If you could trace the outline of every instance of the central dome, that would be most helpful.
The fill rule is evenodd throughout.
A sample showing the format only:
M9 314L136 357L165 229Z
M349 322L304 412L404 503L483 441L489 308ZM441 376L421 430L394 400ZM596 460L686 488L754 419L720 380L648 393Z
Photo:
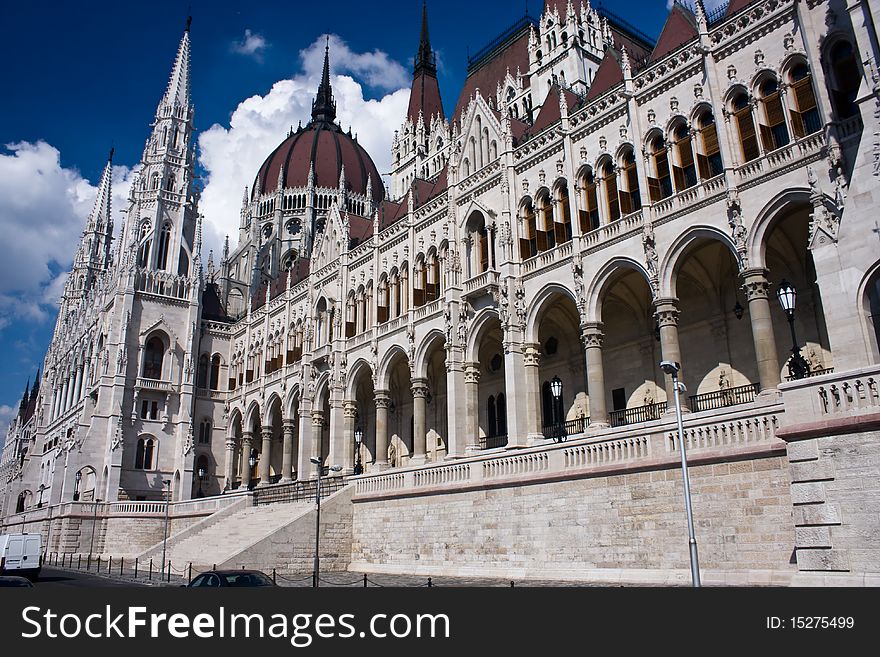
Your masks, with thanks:
M324 69L317 95L312 107L312 120L304 127L290 134L269 156L260 168L253 185L252 200L261 195L274 193L278 188L279 172L283 171L283 187L288 188L308 186L310 169L314 171L314 187L338 189L341 172L344 165L346 188L352 193L365 196L369 183L374 204L383 200L385 190L378 170L367 152L349 132L345 133L335 121L336 109L329 78L329 51L325 50Z

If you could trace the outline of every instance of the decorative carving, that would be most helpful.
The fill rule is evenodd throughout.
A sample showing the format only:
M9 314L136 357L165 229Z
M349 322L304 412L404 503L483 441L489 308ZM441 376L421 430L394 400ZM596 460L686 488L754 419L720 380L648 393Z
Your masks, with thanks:
M646 218L643 227L642 241L645 258L646 267L653 296L657 297L659 293L659 260L656 248L656 242L652 222Z
M754 54L754 59L756 66L761 67L764 63L764 54L761 49L757 49Z
M571 267L575 293L575 298L576 304L582 323L584 322L586 313L585 292L585 287L583 279L583 267L581 258L579 253L572 258Z
M445 343L448 349L452 344L452 334L453 330L452 315L450 307L447 303L444 307L444 325Z
M727 200L728 214L728 222L731 229L731 236L737 252L739 270L742 271L748 268L749 264L746 241L747 231L743 224L741 213L741 207L737 191L732 190L728 194Z
M515 296L514 306L517 318L518 325L521 332L525 332L526 328L526 320L527 312L525 300L525 290L524 285L520 282L516 282L514 289L514 298Z
M677 113L679 109L679 103L678 98L674 96L670 98L670 109L673 113Z
M546 174L545 172L542 168L538 173L539 178L539 182L542 186L546 184Z
M703 98L703 88L701 84L697 83L694 87L693 91L695 99L699 100Z
M737 75L737 70L734 65L730 64L727 68L727 74L728 80L732 80L731 81L735 79Z
M459 306L459 310L457 328L457 337L459 346L464 347L467 341L467 334L468 304L466 301L462 301Z
M192 451L194 447L193 430L193 424L194 423L190 422L188 428L187 434L184 441L182 448L182 452L183 456L187 456Z
M647 119L649 124L654 125L656 124L656 114L654 110L650 108L647 112Z

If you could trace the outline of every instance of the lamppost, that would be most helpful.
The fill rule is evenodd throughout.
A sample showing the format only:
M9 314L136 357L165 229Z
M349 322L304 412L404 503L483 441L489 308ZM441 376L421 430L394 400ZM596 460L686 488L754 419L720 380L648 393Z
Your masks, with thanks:
M700 579L697 543L695 536L690 492L685 440L683 428L680 398L680 391L685 390L684 384L678 381L677 375L680 370L680 363L669 361L661 361L660 366L663 371L672 377L678 436L680 451L688 530L688 535L692 581L693 587L701 587Z
M560 443L564 441L566 437L562 419L559 417L558 408L561 404L562 391L563 385L561 380L557 375L550 382L550 387L552 398L552 420L553 424L552 435L554 441Z
M73 501L79 501L80 497L80 493L79 490L80 484L82 477L82 471L77 471L75 475L75 485L73 495Z
M796 288L784 279L779 284L777 291L777 296L781 307L786 313L790 327L792 343L792 356L788 363L789 374L792 379L799 379L807 377L810 372L809 364L801 354L797 341L794 324L794 315L796 304Z
M361 427L356 427L354 435L355 439L356 461L353 473L355 475L359 475L363 474L363 467L361 453L361 448L363 440L363 431Z
M42 506L42 496L46 488L45 484L40 484L39 489L38 487L39 496L37 508L41 508Z
M317 457L311 457L310 461L317 466L316 497L316 525L315 548L314 560L313 587L319 587L319 552L320 530L320 502L321 498L320 494L321 486L322 462L321 458ZM342 470L341 465L333 465L329 467L329 471L337 472Z
M248 459L248 463L251 470L251 475L249 484L248 488L252 489L254 485L253 471L257 461L254 450L252 450L250 455Z
M199 467L197 472L197 476L199 481L199 485L197 493L197 497L201 498L205 496L202 489L202 484L206 477L206 471L204 467Z
M93 501L93 520L90 545L89 556L93 553L95 533L95 530L97 522L97 516L98 506L102 501L96 497Z
M164 530L163 540L162 563L162 571L164 574L167 543L169 516L170 495L171 491L170 487L171 481L169 480L163 480L163 493L165 493L165 507Z

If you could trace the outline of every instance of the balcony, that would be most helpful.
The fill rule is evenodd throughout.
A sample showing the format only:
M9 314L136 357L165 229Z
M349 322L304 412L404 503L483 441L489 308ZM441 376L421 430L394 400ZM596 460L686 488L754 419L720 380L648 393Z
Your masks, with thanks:
M172 382L168 381L158 380L141 377L138 377L136 383L136 388L144 390L150 390L168 393L172 392Z
M464 286L464 297L470 299L478 298L483 295L490 295L499 290L499 272L492 270L488 270L465 281Z
M742 188L748 188L760 183L764 179L788 170L819 158L825 145L825 138L821 131L789 143L741 166L736 169L737 185Z
M571 436L582 434L586 431L589 421L589 417L582 417L569 420L559 424L553 424L542 427L542 432L545 438L557 440L567 438Z
M759 390L758 384L747 384L749 385L735 387L692 396L688 398L689 407L691 411L696 412L718 409L731 406L753 402Z
M617 427L651 421L660 419L667 409L667 402L660 402L652 404L618 410L613 411L609 413L609 422L612 427Z

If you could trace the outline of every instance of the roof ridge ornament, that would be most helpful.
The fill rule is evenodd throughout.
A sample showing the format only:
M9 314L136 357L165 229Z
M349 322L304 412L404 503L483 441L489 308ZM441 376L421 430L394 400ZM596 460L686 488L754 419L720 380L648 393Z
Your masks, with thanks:
M312 105L312 121L317 122L334 123L336 118L336 105L333 98L329 72L329 32L326 37L325 50L325 54L321 81L319 85L316 97Z

